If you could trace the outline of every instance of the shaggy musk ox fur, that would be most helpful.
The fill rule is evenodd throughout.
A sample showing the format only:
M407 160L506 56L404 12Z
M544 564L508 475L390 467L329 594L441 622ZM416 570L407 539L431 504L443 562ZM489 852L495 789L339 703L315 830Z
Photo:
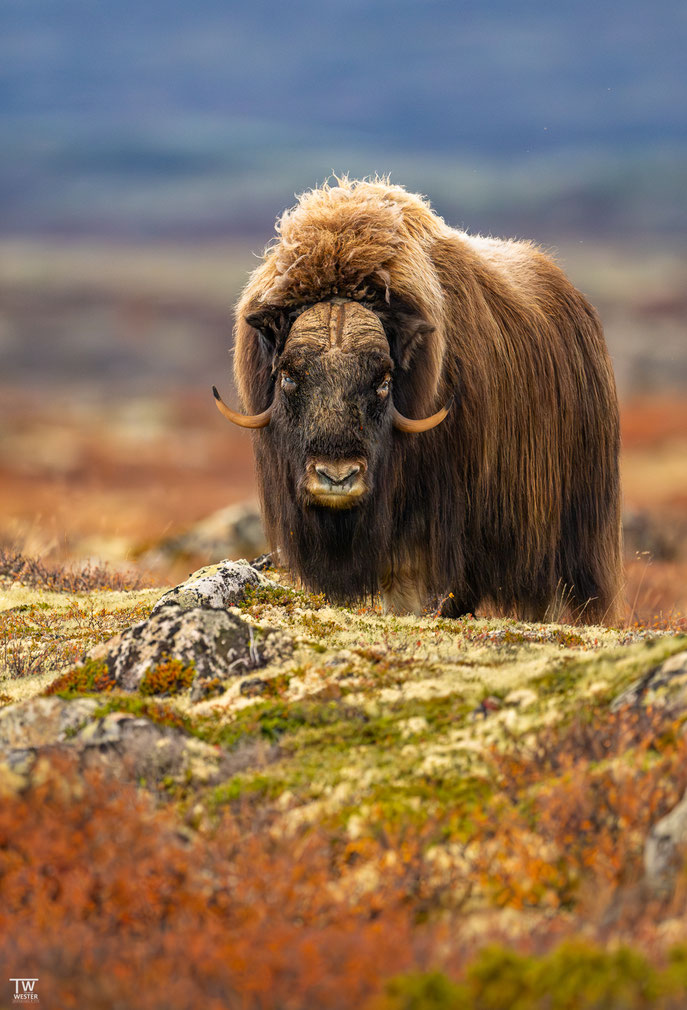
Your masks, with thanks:
M617 400L611 366L597 313L550 259L530 243L475 237L448 227L422 198L381 180L356 182L345 179L305 194L277 225L278 236L249 280L237 306L235 378L244 409L262 416L254 419L257 472L268 537L290 568L310 587L340 601L382 593L389 608L415 612L441 599L446 614L473 612L483 600L531 619L543 619L562 598L590 622L613 618L620 590L620 551ZM430 430L411 431L403 417L420 420L454 399L448 414L432 419Z

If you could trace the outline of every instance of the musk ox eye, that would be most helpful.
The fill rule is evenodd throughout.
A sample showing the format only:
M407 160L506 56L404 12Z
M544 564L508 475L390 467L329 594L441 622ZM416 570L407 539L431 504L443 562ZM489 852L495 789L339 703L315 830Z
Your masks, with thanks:
M383 382L378 386L376 391L379 396L383 398L387 397L390 389L390 378L385 378Z
M296 382L286 373L282 371L281 378L281 388L287 391L292 391L296 386Z

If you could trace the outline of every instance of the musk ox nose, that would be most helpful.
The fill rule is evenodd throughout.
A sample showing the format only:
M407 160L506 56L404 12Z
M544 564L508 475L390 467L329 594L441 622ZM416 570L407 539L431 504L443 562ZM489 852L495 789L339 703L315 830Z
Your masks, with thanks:
M340 465L329 463L324 464L316 464L315 469L317 473L332 485L337 486L342 486L356 476L360 471L361 467L356 464L345 463Z
M334 508L352 508L369 489L366 478L367 464L362 458L349 458L335 461L310 458L300 487L307 503Z

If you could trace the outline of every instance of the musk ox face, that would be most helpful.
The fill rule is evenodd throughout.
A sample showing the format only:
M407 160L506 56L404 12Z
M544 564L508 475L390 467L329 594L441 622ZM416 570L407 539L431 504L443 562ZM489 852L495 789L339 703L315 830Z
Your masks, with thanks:
M374 313L356 302L333 300L306 309L294 321L282 351L274 361L275 395L270 423L283 449L290 457L295 494L301 506L335 509L349 509L357 506L373 491L379 461L391 439L392 413L390 409L393 363L382 324Z
M241 415L226 406L213 386L218 409L227 419L243 427L266 429L255 443L264 515L271 542L277 545L287 564L298 572L307 585L338 600L367 596L376 592L380 571L389 565L395 479L392 462L397 448L391 427L410 433L424 432L442 423L451 403L426 419L412 420L402 416L393 403L394 355L379 315L357 301L336 298L285 312L267 308L244 317L252 332L253 366L258 383L271 392L271 402L259 415Z

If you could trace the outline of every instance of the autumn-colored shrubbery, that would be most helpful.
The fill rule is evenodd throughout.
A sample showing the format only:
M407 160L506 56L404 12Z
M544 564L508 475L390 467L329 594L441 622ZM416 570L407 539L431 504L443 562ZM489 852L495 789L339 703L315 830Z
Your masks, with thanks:
M152 695L161 696L174 695L189 688L193 682L196 672L193 664L185 664L180 660L167 657L158 664L145 672L139 686L139 692L143 695Z
M86 659L83 663L76 665L54 680L44 692L48 695L61 695L67 697L76 695L112 691L116 686L116 680L107 663L101 660Z
M521 746L510 751L493 753L500 784L491 809L484 810L476 868L497 904L520 908L529 906L572 907L590 877L607 892L641 879L644 845L651 826L675 806L687 788L687 742L683 731L665 713L630 709L618 713L578 718L565 729L551 728L540 732L528 748Z
M78 780L67 766L46 767L45 780L21 796L9 797L0 808L0 947L5 974L37 976L47 1005L66 1007L198 1008L353 1007L375 989L379 979L415 965L412 890L422 885L417 849L405 863L386 859L383 845L378 850L378 880L371 890L350 871L347 883L337 868L333 841L315 833L291 839L240 831L227 820L213 838L184 839L172 813L158 813L135 791L94 776Z
M687 743L670 713L629 712L579 716L563 729L547 729L493 757L493 790L465 816L392 827L381 824L354 838L342 829L285 830L281 809L268 800L242 807L239 795L219 825L198 829L182 825L175 810L155 810L146 796L98 774L81 772L56 756L35 768L30 788L4 798L0 813L0 950L7 977L38 976L46 1004L95 1010L217 1007L250 1010L371 1007L383 1010L628 1010L677 1010L676 987L686 981L687 925L687 878L681 877L670 895L657 897L642 885L641 851L648 827L674 804L687 783ZM570 946L581 930L586 943Z
M89 563L78 565L51 567L38 558L29 557L11 547L0 545L0 576L4 576L28 586L63 592L83 592L100 589L121 590L135 590L141 585L141 576L133 572L123 573L112 570L109 566Z

